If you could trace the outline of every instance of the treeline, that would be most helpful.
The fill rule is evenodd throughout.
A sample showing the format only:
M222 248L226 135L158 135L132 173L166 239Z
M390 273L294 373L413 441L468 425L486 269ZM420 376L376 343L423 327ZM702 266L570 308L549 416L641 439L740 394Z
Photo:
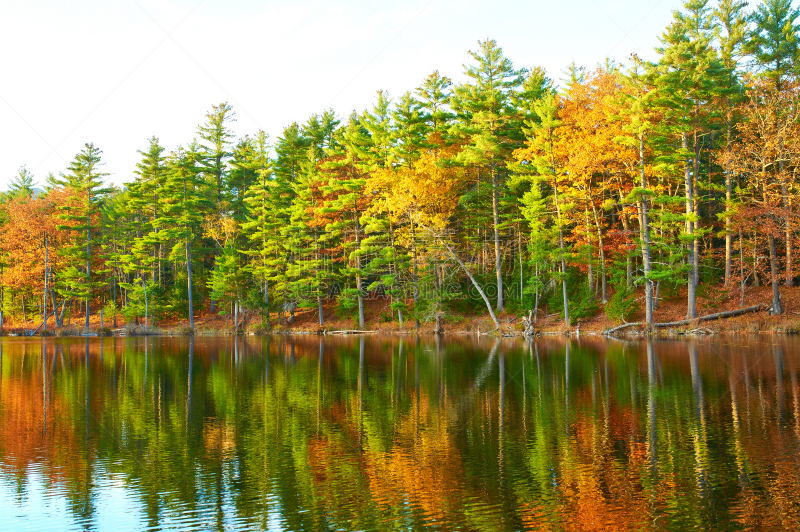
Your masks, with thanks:
M236 139L229 126L235 115L229 104L214 105L192 141L169 152L153 136L143 151L133 179L122 190L104 185L100 149L89 143L60 176L48 176L43 193L33 193L33 176L23 167L2 202L1 228L2 310L24 320L54 313L57 325L75 312L86 317L101 304L108 317L120 312L130 319L186 316L191 327L198 307L233 314L238 329L240 309L260 310L267 329L276 318L291 321L296 307L316 308L321 327L330 308L364 326L364 300L379 295L388 300L383 317L409 327L450 311L488 310L492 317L505 310L560 313L568 325L603 308L613 318L625 318L641 306L649 323L660 299L687 289L687 317L695 317L697 291L772 284L772 313L781 314L780 285L793 286L800 141L798 71L798 12L788 0L765 0L749 12L745 1L687 0L661 36L655 63L632 56L624 67L609 61L591 71L571 64L558 84L541 68L517 69L494 40L481 41L464 68L466 83L456 84L436 71L414 90L393 99L381 90L369 110L340 118L331 109L285 128L273 144L263 131Z

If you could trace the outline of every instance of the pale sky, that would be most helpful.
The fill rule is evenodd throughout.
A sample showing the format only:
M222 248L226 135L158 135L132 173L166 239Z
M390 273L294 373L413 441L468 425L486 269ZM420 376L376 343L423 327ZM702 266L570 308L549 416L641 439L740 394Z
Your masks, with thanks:
M297 0L293 3L261 0L0 0L0 190L5 190L21 165L26 164L41 185L48 172L59 174L88 141L102 149L109 182L120 184L130 181L139 155L154 134L169 151L192 140L210 105L228 101L237 114L233 129L239 137L264 129L274 141L285 126L331 107L341 116L370 107L379 88L396 97L417 86L435 69L457 82L464 81L463 67L480 39L494 38L517 67L543 66L557 80L571 61L591 68L609 57L623 63L633 51L652 59L659 37L680 4L680 0L564 0L560 1L457 0L337 1Z

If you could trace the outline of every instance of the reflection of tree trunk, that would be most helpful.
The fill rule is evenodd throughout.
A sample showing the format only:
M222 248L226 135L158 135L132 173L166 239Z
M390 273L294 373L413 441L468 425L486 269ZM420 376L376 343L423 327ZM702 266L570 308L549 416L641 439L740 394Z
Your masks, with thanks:
M189 360L187 384L187 394L186 417L185 421L187 434L188 435L191 416L193 383L193 367L194 345L194 336L189 336Z
M701 492L701 496L705 497L706 489L708 484L707 480L706 463L706 448L707 444L703 386L702 379L699 373L698 355L696 343L692 342L688 344L691 377L694 395L696 419L697 424L695 430L695 456L697 480L698 487Z
M800 394L798 388L798 384L797 371L793 363L790 366L790 379L792 390L793 405L795 425L795 432L797 437L800 438Z
M652 338L648 339L646 343L648 375L648 421L647 444L648 453L650 460L650 465L651 473L655 475L658 471L658 455L657 451L658 445L657 419L656 412L656 389L657 385L656 368L656 357Z
M501 353L499 359L499 396L498 419L498 461L501 491L505 493L506 483L506 474L504 450L505 425L504 421L505 413L505 353ZM508 498L504 497L504 501L508 501Z
M319 343L317 377L317 426L317 434L320 434L321 422L322 392L322 382L321 384L324 350L324 337L320 337Z
M43 438L47 432L47 359L47 346L44 340L42 342L42 357L41 361L42 369L42 384L43 428Z
M773 345L773 356L775 365L776 377L776 413L779 426L783 426L785 420L784 403L784 356L783 347L779 345Z
M362 335L359 339L359 359L357 391L358 397L358 446L359 452L363 452L363 388L365 384L365 369L364 365L365 347L365 340Z
M416 339L416 348L414 352L415 372L415 424L414 422L415 430L415 437L418 437L419 433L420 409L421 406L420 401L421 386L420 369L419 359L420 347L420 339L418 335Z
M538 350L538 343L534 342L534 350L537 366L537 373L538 393L539 405L541 406L542 401L543 397L543 385L541 371L541 364L539 355Z
M501 457L502 462L502 450L504 430L504 416L505 384L505 354L501 352L499 359L499 383L500 389L499 412L499 430L500 440L499 438Z
M565 388L564 392L565 414L565 433L569 434L570 416L570 379L569 381L570 367L571 341L567 340L565 348Z

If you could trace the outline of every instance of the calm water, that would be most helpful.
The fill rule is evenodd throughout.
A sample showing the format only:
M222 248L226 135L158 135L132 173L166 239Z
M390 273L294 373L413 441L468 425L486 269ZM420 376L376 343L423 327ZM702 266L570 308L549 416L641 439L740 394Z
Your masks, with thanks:
M578 530L591 529L800 530L800 339L755 336L683 342L634 343L599 340L522 342L466 339L397 338L287 339L208 339L2 340L0 367L0 529L11 530L395 530Z

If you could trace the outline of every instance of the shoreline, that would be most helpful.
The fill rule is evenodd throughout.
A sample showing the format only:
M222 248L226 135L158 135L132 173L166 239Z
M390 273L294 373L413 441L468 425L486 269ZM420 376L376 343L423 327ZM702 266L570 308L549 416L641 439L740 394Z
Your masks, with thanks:
M668 338L691 337L719 334L800 334L800 287L781 287L784 312L780 315L769 315L769 287L749 288L743 296L738 290L715 290L698 300L697 312L701 316L692 320L685 320L685 300L681 291L661 301L654 314L655 330L647 331L643 328L644 315L640 309L622 320L609 318L601 302L597 302L597 310L593 315L575 320L575 325L565 326L562 315L540 308L539 317L532 325L532 335L526 336L523 323L528 312L517 309L498 314L499 330L487 312L465 313L445 311L441 319L441 336L488 336L503 338L539 336L645 338ZM320 326L317 308L296 309L292 322L274 312L268 320L273 326L267 330L267 321L258 310L244 310L237 335L261 335L333 336L366 335L427 336L437 334L435 321L424 322L417 328L412 319L406 319L401 325L384 300L365 300L365 326L361 329L352 315L343 317L333 301L324 305L324 325ZM73 324L58 328L50 321L46 332L39 329L36 336L68 337L131 336L233 336L234 332L230 317L201 310L194 317L195 329L189 329L188 320L177 317L160 320L146 329L140 325L118 321L117 327L107 316L102 327L99 314L91 314L89 330ZM25 328L7 320L0 336L33 337L29 334L41 323L30 322Z

